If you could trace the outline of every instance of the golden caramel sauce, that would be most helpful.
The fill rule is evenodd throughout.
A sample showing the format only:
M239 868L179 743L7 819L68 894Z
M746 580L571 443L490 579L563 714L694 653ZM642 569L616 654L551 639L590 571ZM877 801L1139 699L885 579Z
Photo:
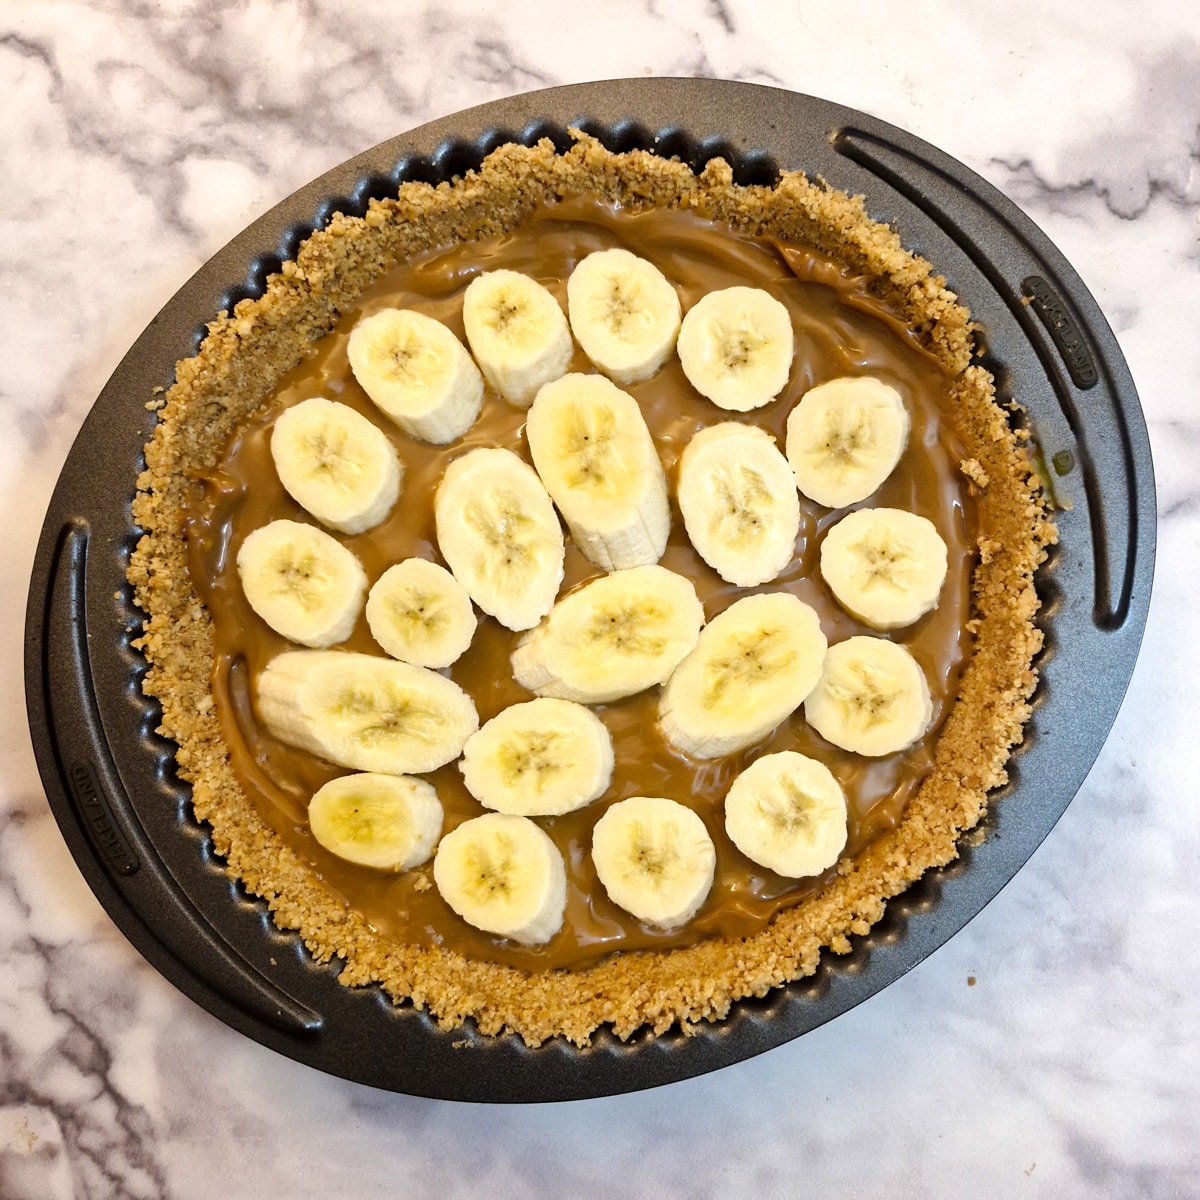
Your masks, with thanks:
M187 526L190 566L197 591L214 620L214 696L234 771L264 820L328 885L377 929L402 943L449 946L468 956L534 970L585 965L613 951L683 946L710 936L741 937L760 931L777 912L818 891L834 874L794 881L757 866L737 851L724 830L723 803L728 786L742 769L762 754L794 749L823 761L840 781L848 799L848 854L855 854L897 823L930 768L936 732L948 711L969 645L969 592L977 518L958 467L963 454L947 413L948 376L898 319L872 297L868 284L816 251L739 236L688 211L620 212L593 200L573 199L543 208L513 234L430 252L388 272L282 382L272 402L234 435L218 467L199 481ZM563 927L545 946L527 947L473 929L448 907L433 884L432 863L400 875L358 867L325 851L310 834L305 812L312 792L345 770L272 739L255 716L255 679L274 656L293 647L267 627L245 601L234 563L246 534L275 518L311 521L279 484L268 448L273 422L285 408L315 395L341 401L369 417L393 440L405 467L401 496L391 516L374 530L338 538L359 557L372 584L390 564L414 555L438 561L432 499L446 463L475 446L510 446L528 461L523 412L487 391L480 419L451 447L428 446L406 436L373 406L354 378L347 360L348 333L359 319L385 307L415 308L446 323L463 342L462 295L481 271L509 267L542 281L566 309L566 278L582 256L616 245L656 263L678 290L685 312L708 291L739 284L766 288L787 306L794 324L796 351L789 382L775 401L748 415L723 412L691 389L675 356L649 380L630 386L659 448L673 496L677 459L694 432L734 418L761 426L783 447L786 417L807 388L843 375L873 374L898 389L913 420L909 444L895 472L864 505L906 508L931 518L949 548L949 571L937 609L890 637L909 648L929 679L934 716L928 733L905 752L873 760L837 749L806 726L801 709L750 750L713 761L691 760L668 745L657 727L658 688L595 709L613 736L616 763L611 786L600 799L576 813L539 819L564 856L569 887ZM610 803L638 794L667 796L691 806L704 819L717 849L717 873L708 899L687 926L667 933L641 923L609 901L590 861L591 829ZM870 630L841 610L818 573L817 553L823 531L840 516L801 497L802 519L793 562L777 581L752 590L729 586L692 550L672 499L672 533L661 565L692 579L709 620L746 592L784 588L815 608L831 644ZM472 646L447 673L474 698L482 722L532 696L512 680L509 658L518 636L483 614ZM485 811L466 790L456 763L428 774L445 808L445 832ZM563 592L601 573L568 541ZM345 649L381 655L362 616ZM570 370L595 370L578 349Z

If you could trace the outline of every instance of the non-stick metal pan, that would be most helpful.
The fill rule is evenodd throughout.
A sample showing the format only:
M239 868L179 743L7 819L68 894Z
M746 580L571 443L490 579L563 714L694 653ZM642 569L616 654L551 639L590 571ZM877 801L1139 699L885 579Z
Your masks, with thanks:
M1066 808L1099 752L1130 679L1146 618L1155 554L1155 495L1147 433L1133 383L1106 319L1070 265L1033 223L983 179L932 146L860 112L787 91L713 80L633 79L556 88L487 104L400 135L351 160L289 197L227 245L174 296L134 344L96 401L67 459L46 517L32 575L26 629L26 685L30 729L49 801L78 867L118 927L167 978L218 1018L264 1045L335 1075L407 1094L476 1101L525 1102L589 1097L657 1086L743 1060L806 1033L882 989L951 937L1013 877ZM827 956L814 977L736 1005L728 1019L694 1034L639 1035L624 1043L603 1032L584 1050L556 1040L532 1050L513 1036L484 1037L469 1027L448 1033L411 1006L396 1007L378 988L342 988L334 966L315 964L295 936L275 929L263 904L228 879L173 770L173 747L155 734L159 710L140 693L145 663L131 645L141 625L124 573L137 535L129 508L155 416L145 408L154 388L171 385L175 361L194 353L206 322L244 297L260 295L268 275L335 211L357 214L405 180L439 181L460 174L500 143L549 137L565 148L570 126L580 126L617 151L638 146L700 166L715 155L728 159L739 182L772 182L780 169L798 169L865 198L869 214L896 227L905 245L933 261L982 326L985 357L1001 392L1026 406L1054 488L1071 504L1057 513L1061 542L1040 577L1046 637L1036 709L1007 787L956 864L925 875L845 957Z

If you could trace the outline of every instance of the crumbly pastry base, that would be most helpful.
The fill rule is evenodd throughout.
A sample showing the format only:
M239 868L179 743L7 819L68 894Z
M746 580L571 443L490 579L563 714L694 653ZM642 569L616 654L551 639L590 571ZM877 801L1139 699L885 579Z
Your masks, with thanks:
M558 1035L582 1046L605 1023L623 1040L645 1025L659 1033L725 1017L733 1003L814 973L824 948L841 955L883 915L886 904L924 874L955 859L959 841L986 813L989 792L1005 783L1010 750L1020 741L1036 682L1033 660L1042 644L1034 576L1056 534L1022 439L996 400L991 376L974 361L970 317L928 262L905 251L893 230L867 217L863 201L789 173L773 188L734 186L729 165L715 159L701 173L643 151L614 155L582 135L568 153L558 156L550 143L502 146L474 173L449 185L404 184L395 199L373 201L363 219L334 215L268 283L265 294L216 317L197 355L176 365L176 382L157 403L160 411L132 511L143 532L127 573L146 617L140 647L150 664L143 687L163 705L160 733L177 743L177 772L192 788L195 816L211 827L214 847L233 876L266 901L278 927L297 931L318 961L341 959L343 985L381 984L396 1002L422 1006L448 1029L472 1018L486 1035L512 1031L533 1046ZM968 455L962 467L977 500L982 532L972 588L975 647L962 674L958 697L938 738L933 769L895 828L839 867L836 879L821 893L778 915L767 929L749 938L712 940L672 951L618 954L584 970L535 973L469 959L449 949L393 944L342 903L261 819L231 770L211 694L212 629L189 579L183 523L192 472L213 466L238 424L268 401L279 380L387 268L425 250L513 229L538 205L572 193L598 196L635 210L652 206L688 207L742 231L815 247L875 281L873 287L953 374L954 419Z

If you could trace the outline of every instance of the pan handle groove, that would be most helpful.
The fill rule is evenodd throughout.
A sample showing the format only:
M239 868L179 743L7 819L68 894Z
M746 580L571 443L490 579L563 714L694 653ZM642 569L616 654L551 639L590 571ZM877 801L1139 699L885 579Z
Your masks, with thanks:
M74 818L93 857L127 905L144 922L155 941L236 1008L291 1035L311 1035L320 1031L323 1018L288 995L254 968L221 937L187 897L151 844L121 783L103 731L93 685L88 644L86 574L90 529L83 520L69 520L60 532L49 572L42 643L42 684L55 763Z

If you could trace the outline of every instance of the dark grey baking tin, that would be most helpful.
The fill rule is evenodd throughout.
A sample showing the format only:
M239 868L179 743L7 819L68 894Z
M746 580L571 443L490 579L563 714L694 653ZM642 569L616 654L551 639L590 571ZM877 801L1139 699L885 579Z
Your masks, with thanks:
M397 137L342 165L285 200L226 246L175 295L132 347L95 403L68 457L45 519L28 598L25 668L29 719L42 778L61 830L90 887L129 940L172 982L218 1018L264 1045L332 1074L402 1093L459 1100L525 1102L592 1097L666 1084L743 1060L804 1034L885 987L954 935L1013 877L1064 811L1102 747L1133 671L1150 597L1155 541L1155 496L1149 445L1137 395L1117 342L1091 295L1056 248L1012 203L966 167L913 136L854 110L777 89L713 80L633 79L557 88L483 105ZM563 149L568 125L580 125L615 150L643 147L699 166L717 154L731 161L738 182L772 182L780 169L799 169L866 198L868 213L895 226L907 246L934 261L983 327L984 358L1002 390L1027 408L1047 462L1074 464L1054 485L1074 506L1058 515L1061 542L1041 578L1047 645L1035 712L1008 787L955 865L925 875L845 957L826 956L815 977L736 1006L728 1019L689 1036L640 1034L624 1044L604 1031L584 1050L556 1041L531 1050L514 1037L484 1038L472 1027L446 1032L412 1006L394 1007L379 989L343 989L333 966L315 964L295 936L276 930L263 904L229 881L173 770L173 746L154 734L159 712L139 692L145 663L130 646L139 622L124 574L136 538L129 507L155 417L144 407L154 388L171 384L175 361L194 353L206 321L244 296L259 295L269 274L335 211L356 213L406 180L438 181L464 172L500 143L549 137Z

